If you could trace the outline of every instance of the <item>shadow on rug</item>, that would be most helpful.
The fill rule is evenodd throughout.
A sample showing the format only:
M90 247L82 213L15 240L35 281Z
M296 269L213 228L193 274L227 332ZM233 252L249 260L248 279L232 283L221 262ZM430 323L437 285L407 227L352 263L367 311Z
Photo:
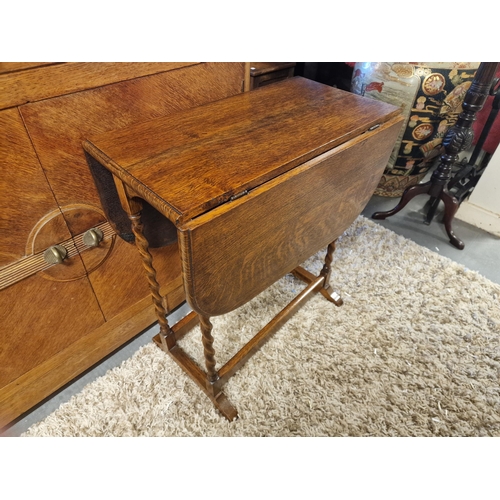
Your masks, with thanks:
M360 216L338 241L334 259L331 283L345 301L339 309L316 293L225 386L225 393L238 410L240 418L231 424L218 413L208 399L168 356L152 343L142 348L120 366L93 382L43 421L31 427L24 436L500 436L500 310L498 306L500 288L483 277ZM304 286L292 276L286 276L255 299L232 313L213 319L215 347L220 367ZM182 341L183 347L202 364L200 331L198 326ZM305 267L316 274L321 270L325 251L306 261Z

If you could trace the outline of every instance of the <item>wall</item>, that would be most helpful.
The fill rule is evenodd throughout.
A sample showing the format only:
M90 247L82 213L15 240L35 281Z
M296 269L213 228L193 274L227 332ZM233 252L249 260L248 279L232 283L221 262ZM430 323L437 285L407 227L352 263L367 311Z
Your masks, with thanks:
M486 169L474 190L468 200L464 201L461 205L455 217L495 235L500 237L500 147L493 155Z

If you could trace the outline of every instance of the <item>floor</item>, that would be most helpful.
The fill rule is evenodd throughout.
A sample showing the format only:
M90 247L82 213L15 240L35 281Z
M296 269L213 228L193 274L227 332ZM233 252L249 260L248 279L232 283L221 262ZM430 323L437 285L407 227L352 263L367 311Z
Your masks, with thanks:
M385 220L375 222L429 249L464 265L469 269L477 271L492 281L500 284L500 268L498 258L500 245L499 238L474 227L457 219L454 220L453 227L455 234L465 242L465 248L461 250L455 249L449 242L438 212L433 223L429 226L422 224L427 196L421 196L413 199L401 212ZM55 410L63 403L82 390L84 386L103 375L110 369L120 365L142 346L150 342L152 337L158 332L158 327L154 326L140 335L109 357L28 413L23 416L0 435L5 436L19 436L35 423L40 421ZM399 199L374 196L370 201L362 214L368 218L376 211L386 211L393 208ZM188 305L184 305L170 315L169 322L174 323L189 311Z

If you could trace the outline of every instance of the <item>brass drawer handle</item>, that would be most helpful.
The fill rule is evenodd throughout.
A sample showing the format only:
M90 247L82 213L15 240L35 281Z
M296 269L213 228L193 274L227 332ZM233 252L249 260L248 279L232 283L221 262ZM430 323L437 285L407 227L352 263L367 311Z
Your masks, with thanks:
M103 234L103 239L109 243L103 248L102 253L97 262L93 261L93 266L87 269L85 275L77 275L71 276L67 274L60 280L52 275L45 274L45 270L64 260L72 258L85 251L90 251L90 248L83 241L83 234L79 233L76 237L60 242L56 251L57 255L55 255L52 247L33 254L34 249L32 243L27 247L26 256L0 269L0 291L17 283L37 273L41 273L41 276L45 279L62 282L78 280L91 273L101 266L110 255L114 247L116 233L108 222L104 222L97 227ZM56 210L60 213L59 209Z
M48 248L44 253L44 260L49 264L58 264L62 263L67 256L67 250L64 246L60 245L55 245Z
M97 228L93 228L89 230L83 235L83 240L84 244L90 247L97 247L103 239L104 235L101 229Z

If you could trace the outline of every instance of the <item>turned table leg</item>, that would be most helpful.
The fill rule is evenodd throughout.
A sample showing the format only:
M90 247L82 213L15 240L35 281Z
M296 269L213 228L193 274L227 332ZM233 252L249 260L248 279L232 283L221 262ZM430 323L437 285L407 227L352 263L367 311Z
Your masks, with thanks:
M342 306L343 302L342 298L334 291L330 284L331 270L331 266L333 259L333 253L336 247L336 240L328 245L324 265L320 273L320 276L324 276L324 282L322 287L320 291L325 298L333 303L338 306Z
M153 258L149 250L148 242L143 233L143 227L141 217L141 212L127 215L131 222L131 227L135 238L136 246L140 254L151 293L154 306L160 329L160 335L162 342L168 350L172 349L176 344L175 336L168 323L166 316L167 313L163 303L163 299L160 293L160 286L157 280L156 271L153 266Z
M160 286L157 280L156 271L153 265L153 258L149 250L149 243L143 232L143 225L141 215L143 208L142 202L139 197L135 196L135 193L127 188L123 182L115 176L113 178L122 208L126 213L131 223L131 228L135 238L135 242L141 258L151 293L156 315L160 328L160 333L161 345L165 350L170 351L176 346L176 337L173 331L170 327L166 318L167 314L160 291Z
M208 317L199 314L200 322L200 326L202 334L202 341L204 349L204 355L207 372L207 381L213 388L213 384L220 378L215 368L216 364L215 357L215 351L213 347L213 342L214 340L211 333L213 327Z
M216 369L215 352L213 345L214 340L211 333L213 327L208 316L204 316L199 314L200 323L200 327L202 334L202 341L204 349L205 366L207 371L206 376L206 386L205 391L220 412L230 421L234 420L238 415L237 411L222 391L222 386L226 381L220 378L219 373Z

